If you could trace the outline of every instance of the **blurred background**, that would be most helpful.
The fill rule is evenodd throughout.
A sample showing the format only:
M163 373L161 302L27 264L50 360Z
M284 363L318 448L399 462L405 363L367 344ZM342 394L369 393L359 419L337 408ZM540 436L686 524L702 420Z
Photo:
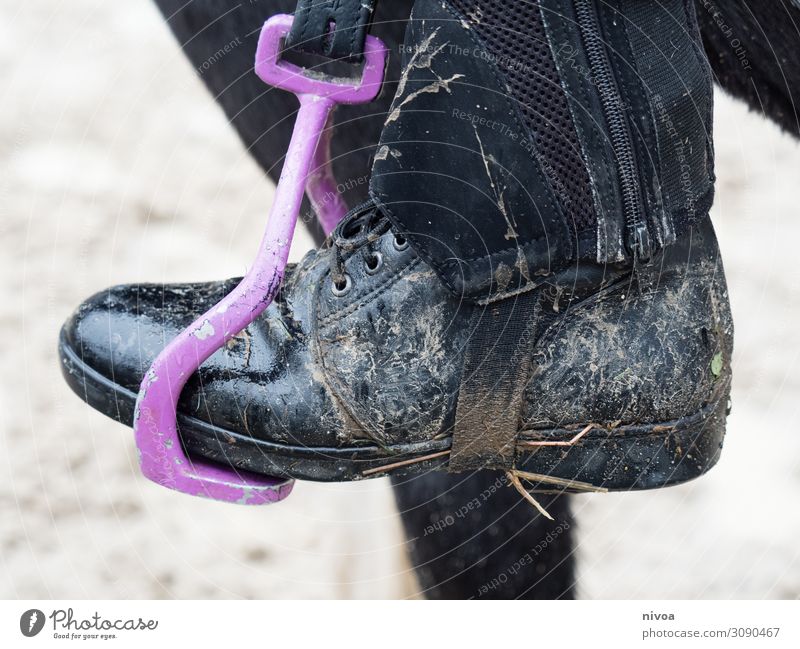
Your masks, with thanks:
M406 559L400 522L386 479L339 485L300 483L287 501L267 508L242 508L189 498L157 487L139 476L131 431L96 413L72 394L61 379L56 349L59 328L72 309L90 294L115 283L213 280L241 274L254 253L274 188L249 158L149 0L0 0L0 236L3 296L0 311L0 598L389 598L418 596L418 586ZM577 524L578 592L584 598L800 598L800 364L800 267L795 243L800 239L800 146L760 117L719 93L716 97L717 198L712 212L725 262L736 328L733 401L724 453L718 466L699 481L657 492L577 496L572 499ZM302 233L295 241L293 256L297 260L311 243Z

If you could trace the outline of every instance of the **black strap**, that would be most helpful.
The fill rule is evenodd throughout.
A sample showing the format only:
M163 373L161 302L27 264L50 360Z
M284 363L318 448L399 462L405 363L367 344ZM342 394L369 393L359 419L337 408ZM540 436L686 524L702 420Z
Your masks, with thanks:
M487 468L506 469L514 467L516 437L518 433L524 392L530 373L541 293L536 289L489 305L484 308L476 307L470 325L470 337L467 347L457 405L451 453L448 466L450 473Z
M352 61L361 61L366 36L377 0L298 0L294 22L286 40L286 47L335 59L344 59Z

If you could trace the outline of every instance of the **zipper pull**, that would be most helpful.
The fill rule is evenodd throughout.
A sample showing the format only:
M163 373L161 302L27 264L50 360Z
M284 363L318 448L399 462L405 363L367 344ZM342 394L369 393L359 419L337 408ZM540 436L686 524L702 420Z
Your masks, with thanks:
M652 256L652 247L650 235L646 225L640 222L635 224L630 232L629 241L629 248L635 261L646 263L649 262Z

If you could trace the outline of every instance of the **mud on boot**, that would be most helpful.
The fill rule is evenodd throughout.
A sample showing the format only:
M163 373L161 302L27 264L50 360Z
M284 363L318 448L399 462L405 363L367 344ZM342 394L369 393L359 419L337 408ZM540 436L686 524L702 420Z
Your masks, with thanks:
M497 368L479 384L495 389L505 380L520 388L517 415L489 411L493 397L473 398L474 408L465 411L461 395L465 361L482 321L493 318L498 306L465 303L445 290L432 271L374 210L353 215L339 227L338 238L347 242L355 229L364 242L345 255L336 281L338 246L309 253L300 265L291 269L279 298L261 317L203 365L181 394L179 425L189 452L251 471L311 480L353 480L391 472L401 474L451 466L454 448L461 466L514 468L614 489L649 488L685 481L706 472L719 458L729 394L732 329L725 280L712 227L708 219L636 271L584 264L542 281L538 289L508 300L511 315L500 327L517 327L514 311L524 300L532 306L524 330L532 332L531 345L523 343L511 377ZM61 332L60 351L64 374L72 389L93 407L130 426L140 379L163 345L235 286L233 281L206 284L118 286L102 292L82 304ZM503 441L489 450L482 442L489 429ZM497 430L498 417L514 423L513 429ZM574 444L567 443L590 424L591 428ZM454 433L470 436L454 442Z
M402 50L402 71L374 159L368 203L350 212L325 245L288 272L279 297L258 319L203 365L182 392L179 419L183 443L196 455L265 474L316 480L349 480L430 470L514 469L549 477L539 488L596 486L612 489L651 488L684 481L706 472L719 456L729 391L732 326L718 247L707 215L713 196L713 150L710 145L711 83L691 7L677 0L656 7L622 0L618 8L584 0L544 0L536 5L503 5L526 30L518 35L539 59L540 73L502 64L516 50L497 20L477 19L471 1L417 0ZM234 282L199 285L115 287L85 302L62 330L61 355L67 380L90 404L128 424L141 377L164 344L233 289ZM659 55L674 51L682 76L659 77ZM684 147L675 147L677 127Z

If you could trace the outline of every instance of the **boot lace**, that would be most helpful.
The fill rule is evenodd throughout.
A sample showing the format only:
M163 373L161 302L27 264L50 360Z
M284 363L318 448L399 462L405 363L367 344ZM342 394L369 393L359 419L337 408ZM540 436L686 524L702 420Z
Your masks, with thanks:
M389 218L382 214L373 201L369 200L351 210L342 220L331 235L331 246L333 250L331 265L331 275L334 293L338 295L343 294L349 290L351 280L345 271L345 259L354 252L362 248L366 248L365 262L368 269L374 268L371 264L380 263L380 256L375 250L373 244L391 228Z

